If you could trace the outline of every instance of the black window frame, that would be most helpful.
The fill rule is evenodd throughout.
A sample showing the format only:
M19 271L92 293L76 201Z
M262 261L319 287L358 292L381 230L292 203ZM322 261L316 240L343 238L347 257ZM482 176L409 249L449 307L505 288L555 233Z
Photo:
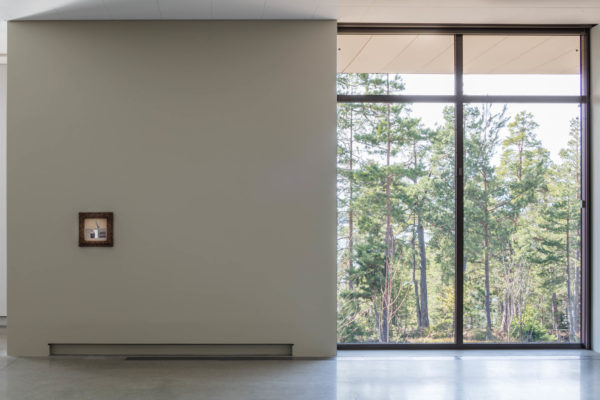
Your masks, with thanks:
M454 35L454 68L455 92L451 95L337 95L337 103L453 103L455 108L455 226L456 232L455 245L455 290L454 343L338 343L337 350L394 349L590 349L592 345L591 318L591 206L591 196L590 141L591 137L590 120L590 50L589 39L590 29L595 25L429 25L407 24L365 24L339 23L338 34L368 35L411 34L423 34ZM580 104L581 136L581 222L582 226L581 255L581 339L581 343L465 343L463 339L464 327L464 271L456 265L463 265L464 257L464 203L463 194L464 122L463 107L465 103L563 103ZM579 96L517 95L464 95L463 90L463 35L493 35L491 34L514 35L571 35L580 37L580 75L581 87Z

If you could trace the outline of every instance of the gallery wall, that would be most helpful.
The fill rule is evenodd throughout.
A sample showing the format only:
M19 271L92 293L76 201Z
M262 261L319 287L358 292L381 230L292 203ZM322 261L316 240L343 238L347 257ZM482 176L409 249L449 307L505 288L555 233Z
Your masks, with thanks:
M7 64L0 64L0 317L7 317L7 276L6 253L6 161L6 120Z
M600 153L600 27L597 26L591 29L590 57L591 61L591 101L592 105L591 126L592 131L591 136L592 201L592 280L591 284L592 292L592 346L594 350L600 352L600 162L597 157Z
M10 22L8 31L11 64L8 76L8 254L9 354L25 356L48 355L48 344L293 344L294 356L332 356L336 348L335 140L336 108L335 86L336 26L335 21L214 21L82 21L74 22ZM114 248L78 248L78 213L82 211L114 211Z

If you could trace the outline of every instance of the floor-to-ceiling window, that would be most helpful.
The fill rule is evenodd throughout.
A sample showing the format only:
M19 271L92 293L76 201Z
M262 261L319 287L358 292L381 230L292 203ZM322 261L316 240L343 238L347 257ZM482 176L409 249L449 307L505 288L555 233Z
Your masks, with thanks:
M455 29L341 28L338 39L338 342L342 344L469 346L503 345L577 346L586 343L586 260L587 129L586 30L569 28L505 30L493 29L465 30Z

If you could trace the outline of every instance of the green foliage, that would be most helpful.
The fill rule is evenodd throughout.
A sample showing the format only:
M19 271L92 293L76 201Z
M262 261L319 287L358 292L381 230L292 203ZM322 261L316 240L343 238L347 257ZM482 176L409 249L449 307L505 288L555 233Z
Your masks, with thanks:
M552 341L552 337L547 332L546 328L541 323L535 313L528 310L524 313L520 314L518 318L513 321L510 330L511 336L515 341L523 343L532 342L547 342Z
M409 104L338 104L338 342L449 342L453 341L455 253L454 108L449 106L443 109L444 123L428 128L420 119L414 117ZM577 341L580 327L579 305L581 273L579 187L580 124L577 118L572 121L567 145L554 161L537 136L539 127L531 113L522 111L510 118L505 107L484 105L465 105L464 172L465 253L464 334L467 341ZM396 94L405 89L401 76L390 74L339 74L337 92L352 94Z

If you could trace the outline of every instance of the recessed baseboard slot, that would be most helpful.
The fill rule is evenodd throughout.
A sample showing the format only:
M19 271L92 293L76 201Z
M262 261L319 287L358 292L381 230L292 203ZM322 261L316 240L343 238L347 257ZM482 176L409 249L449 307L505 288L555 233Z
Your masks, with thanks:
M113 356L136 357L168 357L185 358L189 357L206 358L211 358L288 357L292 356L292 344L84 344L50 343L50 355L57 356Z

